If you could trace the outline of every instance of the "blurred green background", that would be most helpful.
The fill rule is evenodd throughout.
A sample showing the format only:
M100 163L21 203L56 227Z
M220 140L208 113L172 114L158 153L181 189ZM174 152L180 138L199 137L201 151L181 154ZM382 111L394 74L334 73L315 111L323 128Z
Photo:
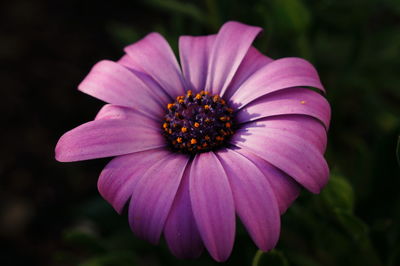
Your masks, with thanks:
M130 232L126 216L118 216L99 195L96 186L97 177L108 159L65 164L57 163L53 158L53 148L62 133L93 118L103 103L79 92L75 89L93 64L102 59L117 60L122 54L123 47L153 31L162 33L176 51L178 35L195 35L215 33L226 20L236 20L264 28L264 34L255 42L255 46L272 58L295 56L306 58L315 65L328 92L327 96L332 106L332 125L329 132L329 144L326 156L332 172L330 183L319 196L304 191L298 200L282 217L281 238L275 250L267 254L259 253L242 227L238 228L235 246L231 257L224 265L303 265L307 266L354 265L400 265L400 179L400 173L396 158L396 149L400 128L400 0L350 0L344 1L322 0L224 0L186 1L171 0L123 1L84 1L17 0L0 2L0 72L3 126L1 131L0 194L0 265L79 265L83 266L126 265L152 266L163 265L218 265L206 254L194 261L178 260L170 254L164 242L156 247L134 237Z

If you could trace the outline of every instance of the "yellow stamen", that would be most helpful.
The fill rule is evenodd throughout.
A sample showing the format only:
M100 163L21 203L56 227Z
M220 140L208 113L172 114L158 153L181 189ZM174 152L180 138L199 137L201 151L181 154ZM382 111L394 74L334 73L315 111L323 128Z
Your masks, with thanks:
M210 107L209 105L205 105L204 108L204 109L208 110Z
M170 109L175 105L173 103L169 103L167 106L168 109Z
M201 98L201 95L200 94L196 94L195 98L198 100L202 99Z
M197 142L197 140L193 138L192 138L190 142L192 144L196 144Z
M218 141L222 141L224 138L220 136L217 136L216 139Z
M187 128L186 127L182 127L181 130L181 132L186 133L187 132Z
M179 137L175 140L179 143L182 143L182 139L183 138Z
M166 123L165 124L164 122L163 127L165 130L168 126L168 124Z

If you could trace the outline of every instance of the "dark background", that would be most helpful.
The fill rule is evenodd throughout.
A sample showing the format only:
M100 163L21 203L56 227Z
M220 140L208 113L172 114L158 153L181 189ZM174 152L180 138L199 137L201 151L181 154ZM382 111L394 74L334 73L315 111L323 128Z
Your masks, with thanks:
M76 87L96 62L103 59L117 60L122 54L123 47L153 31L162 33L176 51L178 35L213 34L226 20L237 20L262 27L266 30L255 44L259 49L273 58L299 56L310 60L318 69L332 107L332 124L329 134L329 144L326 156L332 171L331 182L319 196L304 191L301 196L282 218L282 234L276 250L256 258L261 258L260 265L400 265L400 227L399 168L396 161L396 145L400 129L400 0L361 0L357 1L309 0L222 0L188 1L166 0L134 1L86 1L16 0L0 2L0 84L1 88L0 209L0 265L11 265L218 265L205 254L199 260L185 261L175 259L169 252L164 242L155 247L134 237L130 232L126 216L118 216L98 194L96 184L97 178L107 159L65 164L56 162L53 151L58 138L66 131L92 119L101 106L101 102L77 91ZM243 229L239 227L233 253L226 265L250 265L257 250Z

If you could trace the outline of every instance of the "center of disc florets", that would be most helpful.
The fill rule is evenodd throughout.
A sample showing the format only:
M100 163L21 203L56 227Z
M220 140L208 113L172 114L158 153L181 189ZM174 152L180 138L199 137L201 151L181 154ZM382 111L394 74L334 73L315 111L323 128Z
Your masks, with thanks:
M172 149L179 152L191 154L213 150L227 143L227 139L234 134L233 111L219 95L210 95L207 91L202 91L194 95L190 89L185 96L178 96L175 102L168 104L163 127L164 135Z

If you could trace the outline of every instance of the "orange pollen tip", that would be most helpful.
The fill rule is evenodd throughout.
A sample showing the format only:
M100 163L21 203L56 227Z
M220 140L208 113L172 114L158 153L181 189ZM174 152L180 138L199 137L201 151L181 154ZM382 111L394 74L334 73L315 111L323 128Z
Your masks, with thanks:
M203 147L207 147L209 145L207 143L203 143L202 145Z
M185 102L183 101L185 100L181 99L177 101L181 104Z
M219 119L222 121L224 121L228 120L227 117L220 117Z
M203 138L208 141L209 139L210 141L210 137L207 135Z
M194 125L196 128L200 126L201 125L197 122L195 122Z
M168 109L170 109L175 105L173 103L169 103L167 106Z
M183 138L179 137L175 140L179 143L182 143L182 139Z
M192 138L190 142L192 144L196 144L197 142L197 140L193 138Z
M216 139L218 141L222 141L224 138L220 136L217 136Z
M181 130L181 132L185 133L186 131L187 133L187 128L186 127L182 127Z
M305 104L307 102L303 100L304 101L299 102L302 104Z
M208 110L210 107L209 105L205 105L204 108L204 109Z
M232 127L231 126L231 123L228 122L224 125L228 128Z
M188 96L191 96L192 94L192 90L188 90L187 93Z
M201 95L200 94L196 94L195 98L198 100L201 99Z
M165 130L168 126L168 124L166 123L165 124L164 122L163 127Z
M213 101L216 102L219 100L219 96L217 95L216 94L213 98Z

